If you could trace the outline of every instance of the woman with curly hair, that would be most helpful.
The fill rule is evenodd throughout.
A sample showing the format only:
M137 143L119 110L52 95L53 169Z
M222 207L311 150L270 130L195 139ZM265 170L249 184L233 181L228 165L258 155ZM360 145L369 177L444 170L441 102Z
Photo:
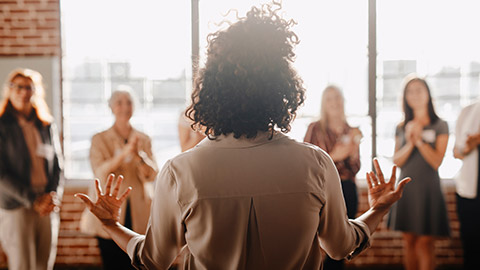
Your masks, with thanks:
M114 175L109 176L104 194L97 184L98 201L93 202L84 194L77 194L103 223L106 230L123 250L129 254L138 269L167 269L182 250L187 248L184 269L322 269L321 246L333 258L353 257L369 245L370 236L390 207L401 195L401 191L408 180L404 180L396 190L393 185L395 174L387 184L377 167L378 176L369 173L371 210L356 220L347 219L337 171L330 157L315 146L295 141L282 134L288 132L297 110L304 100L304 89L301 81L292 67L294 57L293 48L298 42L297 36L290 29L294 22L282 19L274 5L264 5L259 8L254 7L242 18L227 29L210 35L206 66L201 70L192 95L192 104L186 112L197 128L202 128L208 138L189 151L183 153L166 162L158 178L147 235L138 235L118 224L119 206L130 190L120 195L118 189L123 177L118 177L114 186Z

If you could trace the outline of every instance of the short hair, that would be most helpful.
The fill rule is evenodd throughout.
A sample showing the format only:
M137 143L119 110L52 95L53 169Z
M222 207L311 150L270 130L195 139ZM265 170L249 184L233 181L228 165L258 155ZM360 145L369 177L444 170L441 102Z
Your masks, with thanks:
M112 93L108 101L108 104L111 109L112 107L112 106L116 99L121 95L128 95L132 102L133 107L135 110L136 98L132 88L130 86L126 85L118 85L112 92Z
M296 23L292 20L285 20L278 14L282 5L274 3L251 8L244 17L223 31L218 31L208 36L207 60L204 68L200 70L195 82L191 98L192 102L185 114L193 121L192 128L201 126L205 129L205 133L209 138L233 133L235 139L244 136L252 139L259 132L269 131L273 134L275 127L285 133L291 130L290 124L295 118L297 109L305 100L305 91L302 81L292 66L295 56L293 49L299 42L297 36L290 28Z
M41 74L37 71L31 69L23 68L17 68L10 72L5 81L3 89L3 97L0 103L0 117L4 114L10 101L9 102L10 97L11 89L10 85L16 78L21 77L28 79L31 81L34 87L34 90L31 101L36 113L37 118L43 123L41 124L47 125L53 122L53 117L51 114L47 104L45 100L45 90L43 84L43 78Z

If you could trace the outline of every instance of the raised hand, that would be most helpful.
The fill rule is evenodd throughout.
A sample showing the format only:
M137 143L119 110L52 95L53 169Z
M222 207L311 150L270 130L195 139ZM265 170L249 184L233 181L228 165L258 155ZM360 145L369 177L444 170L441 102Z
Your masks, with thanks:
M389 182L385 182L385 180L377 159L375 158L373 161L376 174L372 172L368 172L366 176L368 185L368 198L369 204L371 208L375 208L381 210L388 210L391 206L394 203L400 199L402 195L404 188L407 183L411 181L411 178L405 178L401 180L395 189L396 171L396 165L393 166L392 170L392 174L390 178Z
M105 189L105 193L102 193L99 180L95 178L95 182L97 197L97 201L94 203L87 195L80 193L75 194L75 196L81 199L85 203L88 208L102 223L106 225L115 223L119 221L120 217L120 208L122 204L125 200L133 188L129 187L124 191L120 197L118 197L120 187L123 180L123 176L121 175L116 178L115 185L112 191L112 187L115 176L114 174L110 174L107 178L107 181Z

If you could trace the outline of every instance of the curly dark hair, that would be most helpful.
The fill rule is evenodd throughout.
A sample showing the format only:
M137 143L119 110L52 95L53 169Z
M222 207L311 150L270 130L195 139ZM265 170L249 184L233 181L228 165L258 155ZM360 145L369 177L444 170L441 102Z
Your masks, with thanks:
M209 35L206 66L200 70L195 82L191 98L192 102L185 114L193 121L192 128L203 128L207 136L212 139L220 135L233 133L235 138L245 137L252 138L259 132L272 131L272 136L276 126L283 133L290 131L290 124L295 118L297 109L305 100L305 91L302 80L292 66L295 56L292 48L299 43L298 36L289 28L296 23L292 20L285 20L278 13L281 7L279 3L273 3L251 8L244 17L223 31L219 31Z

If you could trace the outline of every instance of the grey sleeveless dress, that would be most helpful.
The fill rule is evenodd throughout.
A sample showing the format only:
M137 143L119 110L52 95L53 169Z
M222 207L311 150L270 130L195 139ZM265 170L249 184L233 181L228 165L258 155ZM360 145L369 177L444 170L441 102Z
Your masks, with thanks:
M430 166L420 153L415 147L410 156L401 169L399 180L405 177L411 177L412 181L406 185L402 198L393 206L389 214L388 221L388 225L391 229L406 232L414 233L419 235L446 236L450 236L450 230L445 201L441 189L438 171ZM429 143L434 148L437 136L443 134L448 134L448 124L439 118L435 123L425 126L423 130L422 137L425 143ZM403 128L397 127L396 135L400 140L402 147L406 142Z

